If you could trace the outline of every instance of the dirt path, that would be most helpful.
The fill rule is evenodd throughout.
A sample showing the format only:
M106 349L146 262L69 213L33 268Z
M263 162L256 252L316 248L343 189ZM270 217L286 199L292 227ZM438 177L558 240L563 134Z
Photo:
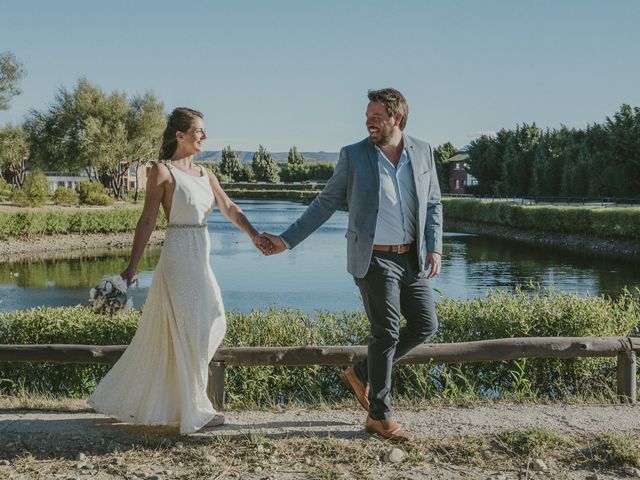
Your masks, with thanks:
M440 438L473 434L484 434L525 427L547 427L559 432L574 434L610 431L619 433L626 432L640 435L640 405L539 405L497 404L495 405L464 408L456 407L432 407L424 409L398 411L398 420L420 438ZM279 411L226 411L226 424L204 433L196 433L191 436L243 436L250 432L271 436L298 435L329 435L345 438L355 438L367 436L362 427L366 415L362 410L306 409ZM39 434L76 435L80 430L86 437L106 435L125 431L166 432L165 428L126 427L90 410L77 412L13 410L0 410L0 434Z
M418 450L432 444L453 444L460 438L465 445L469 438L529 427L545 427L557 433L579 439L607 432L631 435L640 440L640 407L620 405L539 405L497 404L465 408L439 407L398 411L398 419L418 437L421 448L405 449L405 459L398 464L384 462L383 457L393 446L367 434L362 427L365 416L364 411L347 409L264 411L226 411L226 425L203 432L181 437L168 428L138 427L117 423L87 409L75 412L0 409L0 478L88 478L112 479L161 478L242 478L247 480L315 478L448 479L476 478L487 479L547 478L589 479L597 469L598 479L612 479L626 476L621 466L596 469L586 461L566 462L556 458L545 458L548 470L536 472L529 467L532 460L499 455L489 449L480 452L480 462L457 461L448 451L443 462L438 455L419 454ZM359 452L368 459L361 468L354 464ZM90 468L83 467L79 451L89 457ZM320 450L318 459L307 452L310 446ZM351 449L356 451L356 457L349 457ZM244 463L236 462L241 456Z

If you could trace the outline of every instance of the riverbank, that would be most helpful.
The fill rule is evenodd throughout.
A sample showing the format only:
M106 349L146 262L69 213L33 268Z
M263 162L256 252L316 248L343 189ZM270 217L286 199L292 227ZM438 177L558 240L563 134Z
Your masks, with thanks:
M26 238L11 238L0 241L0 263L27 261L39 259L73 258L91 253L96 255L120 251L128 253L133 243L133 232L123 232L119 233L98 233L45 235ZM165 231L154 231L151 236L148 245L153 246L163 245Z
M240 410L226 411L226 425L187 436L180 436L170 429L124 425L92 412L80 400L75 408L51 405L44 411L11 406L0 400L0 476L10 478L82 478L87 475L100 479L149 478L278 480L311 479L370 478L385 480L402 478L455 480L472 478L479 479L555 478L576 480L632 477L639 465L638 436L640 425L637 406L608 405L520 404L499 403L458 407L417 406L397 409L398 418L418 439L410 445L395 445L367 433L363 429L364 412L352 407L338 408L244 411Z
M445 231L479 234L589 255L640 261L640 209L598 209L583 207L534 207L515 205L504 202L484 202L466 199L445 198L443 202ZM140 207L122 203L115 208L95 207L88 208L48 206L34 209L0 206L0 263L38 258L63 258L83 253L96 253L130 249L133 237L132 232L139 217ZM307 203L317 194L318 185L269 185L247 184L236 190L229 184L228 191L237 199L284 200ZM150 245L162 245L163 232L155 232ZM165 219L161 216L158 227L162 228Z
M598 237L584 234L569 234L556 232L552 233L508 227L508 226L466 221L445 217L444 224L445 231L485 235L496 238L513 240L528 244L554 248L584 255L593 255L616 259L622 259L640 263L640 241L620 238L615 239Z
M475 222L468 222L445 217L444 226L447 232L458 232L485 235L496 238L513 240L529 244L559 249L585 255L593 255L640 262L640 241L602 238L585 235L541 232ZM11 238L0 241L0 263L23 261L39 259L75 258L89 253L93 254L110 253L121 251L126 252L131 248L133 240L133 232L120 232L121 233L87 234L71 234L45 235L27 238ZM165 231L154 231L149 242L149 246L161 246L164 240Z

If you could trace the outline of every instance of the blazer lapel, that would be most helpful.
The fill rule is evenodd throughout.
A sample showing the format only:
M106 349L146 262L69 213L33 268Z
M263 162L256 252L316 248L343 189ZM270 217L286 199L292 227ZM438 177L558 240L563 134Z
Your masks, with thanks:
M423 219L426 215L425 210L426 206L425 201L426 199L419 193L424 191L420 189L420 184L424 176L423 165L421 162L421 157L418 151L418 147L414 145L414 144L408 136L403 135L404 143L412 170L415 191L417 203L416 222L415 229L416 227L416 240L418 249L419 263L422 264L420 254L422 247L424 235L423 234L424 228Z
M423 171L420 165L416 148L413 143L408 136L404 135L403 136L405 148L407 152L408 158L412 168L412 172L416 194L417 195L419 191L419 183L421 179Z
M369 136L367 143L367 151L369 162L371 166L373 173L375 186L376 186L375 190L378 191L380 190L380 177L378 161L377 157L377 153L373 144Z

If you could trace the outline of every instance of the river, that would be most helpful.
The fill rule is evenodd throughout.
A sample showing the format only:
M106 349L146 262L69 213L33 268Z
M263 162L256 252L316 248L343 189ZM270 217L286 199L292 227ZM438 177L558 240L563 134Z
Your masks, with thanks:
M361 308L359 293L351 277L346 271L346 239L347 212L338 212L315 233L294 249L272 257L261 257L247 237L226 220L217 210L209 216L208 228L212 238L210 261L221 288L226 308L244 311L274 307L297 307L309 312L320 309L348 311ZM624 288L640 287L640 277L635 264L575 254L477 235L444 232L443 273L431 282L438 295L465 299L486 296L491 289L510 289L531 284L582 294L617 296ZM82 258L47 260L0 264L0 310L22 309L45 305L54 306L87 304L89 289L104 276L119 273L127 263L127 252L116 254L93 254ZM279 233L304 211L305 206L294 202L246 200L238 202L259 231ZM143 305L160 252L159 247L146 251L139 270L139 286L130 290L136 306Z

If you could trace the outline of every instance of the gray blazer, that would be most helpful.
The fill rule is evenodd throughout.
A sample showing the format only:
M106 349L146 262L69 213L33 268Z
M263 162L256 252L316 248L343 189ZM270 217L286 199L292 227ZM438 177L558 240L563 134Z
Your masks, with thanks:
M359 142L342 148L333 176L328 181L325 187L300 217L280 235L292 249L323 224L337 209L346 204L349 212L348 229L346 233L347 243L347 271L357 278L361 278L366 275L371 260L374 235L376 228L379 200L380 179L378 162L375 148L369 137ZM416 233L423 232L416 238L418 260L420 269L424 269L426 252L442 252L442 213L441 196L432 148L428 143L405 135L404 141L413 172L418 202Z

